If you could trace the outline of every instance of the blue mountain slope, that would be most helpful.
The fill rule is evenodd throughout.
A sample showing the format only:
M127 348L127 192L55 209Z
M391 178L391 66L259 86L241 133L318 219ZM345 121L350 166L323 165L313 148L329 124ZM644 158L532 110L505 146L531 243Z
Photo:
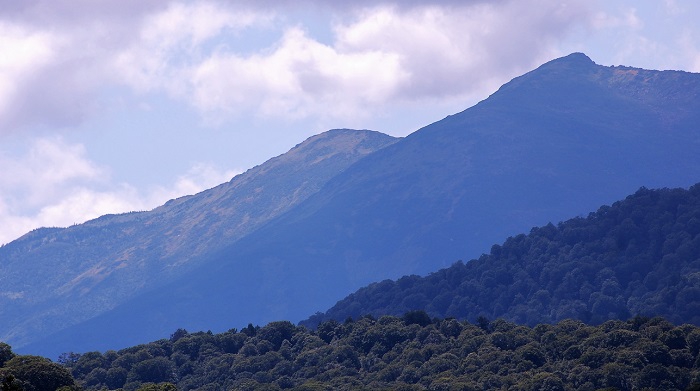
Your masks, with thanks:
M700 179L700 74L600 66L578 52L550 62L502 86L495 94L473 107L421 129L402 140L358 161L305 201L234 244L211 256L197 269L163 289L147 293L86 324L54 337L66 343L57 349L102 348L163 337L177 328L219 330L280 319L299 320L331 305L350 292L370 282L410 274L424 274L452 264L455 260L475 258L508 236L529 231L530 227L581 215L633 192L640 187L687 187ZM71 346L89 331L94 331L94 341ZM134 335L119 331L137 324ZM34 348L50 346L47 339ZM99 344L109 335L109 343Z
M398 139L377 132L342 129L336 129L312 137L283 154L247 171L226 183L192 196L181 197L151 211L106 216L64 229L38 229L0 248L0 340L11 343L16 349L64 328L92 318L145 291L151 291L176 278L187 275L198 263L207 261L209 255L227 246L298 204L320 189L324 183L360 158L392 143Z

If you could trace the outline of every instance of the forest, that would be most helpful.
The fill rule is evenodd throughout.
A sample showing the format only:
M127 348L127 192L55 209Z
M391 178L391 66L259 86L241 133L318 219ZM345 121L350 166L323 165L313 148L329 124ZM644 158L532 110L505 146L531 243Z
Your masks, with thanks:
M545 324L529 327L502 320L479 319L474 323L452 319L432 319L423 311L411 311L402 316L364 317L354 320L324 322L314 331L285 321L273 322L262 327L249 325L240 331L233 329L223 333L175 331L169 338L117 351L63 354L56 364L35 356L17 356L4 344L1 349L2 390L84 390L131 390L150 391L193 390L465 390L700 390L700 328L687 324L676 326L662 318L634 317L627 321L611 320L597 326L588 325L578 320L565 320L553 325Z
M424 277L406 276L395 281L387 280L369 285L346 297L325 313L318 313L302 323L311 328L328 319L338 320L370 314L376 317L388 314L397 316L414 309L423 309L431 316L474 320L480 316L505 319L520 324L554 323L564 319L578 319L590 324L597 324L614 319L626 319L638 315L651 317L661 316L676 324L687 323L700 325L700 193L700 184L687 189L665 189L653 190L642 188L622 201L603 207L586 217L577 217L558 224L533 228L529 234L522 234L509 238L501 245L492 246L490 253L465 263L460 262Z

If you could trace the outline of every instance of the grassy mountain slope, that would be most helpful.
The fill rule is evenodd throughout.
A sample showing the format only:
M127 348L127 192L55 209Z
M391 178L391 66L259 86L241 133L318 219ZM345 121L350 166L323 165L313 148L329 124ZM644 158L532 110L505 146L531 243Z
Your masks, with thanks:
M229 182L195 195L175 199L151 211L107 216L64 229L42 229L34 231L0 248L0 331L0 340L8 341L18 348L34 339L90 318L114 307L143 290L150 290L187 273L211 253L237 240L292 208L320 189L324 183L359 159L398 140L378 132L347 130L333 130L310 138L289 151L235 177Z

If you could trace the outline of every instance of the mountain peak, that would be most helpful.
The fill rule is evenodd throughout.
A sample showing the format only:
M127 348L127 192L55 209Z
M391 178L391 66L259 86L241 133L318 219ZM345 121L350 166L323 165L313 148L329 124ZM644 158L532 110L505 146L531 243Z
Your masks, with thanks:
M579 52L575 52L563 57L552 60L525 74L515 78L502 86L486 101L504 98L504 94L507 95L514 91L527 90L528 95L532 93L531 88L543 88L546 90L550 89L553 85L574 83L579 80L585 79L602 67L593 62L587 55ZM528 102L527 98L524 102Z
M555 59L545 64L559 63L563 64L576 65L587 65L585 66L595 65L595 62L590 59L586 54L579 52L575 52L566 56Z
M392 143L399 140L398 139L388 135L379 132L368 130L361 130L342 128L344 129L332 129L327 131L310 137L296 146L299 147L304 147L317 144L322 141L325 143L331 142L340 143L339 146L349 148L355 147L357 143L367 142L374 143Z
M294 147L286 153L270 160L266 162L267 166L267 170L277 167L283 167L294 161L305 161L309 164L316 164L331 158L338 156L348 156L352 155L363 156L385 146L394 143L400 139L379 132L367 130L339 129L333 129L308 138Z
M544 72L548 74L556 74L572 72L580 74L592 70L598 65L583 53L575 52L563 57L558 58L545 63L530 73L534 73L536 74Z

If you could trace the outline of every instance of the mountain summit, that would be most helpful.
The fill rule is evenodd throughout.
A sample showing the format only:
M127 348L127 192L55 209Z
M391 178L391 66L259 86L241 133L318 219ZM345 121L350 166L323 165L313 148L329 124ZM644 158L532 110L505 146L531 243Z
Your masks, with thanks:
M364 156L328 180L317 191L229 245L201 255L196 267L165 285L145 291L97 317L53 335L26 348L36 352L114 348L166 336L177 328L218 330L281 319L300 320L331 305L359 287L375 281L410 274L427 274L461 259L473 259L507 237L539 226L580 215L624 197L642 187L687 187L700 179L700 98L700 74L600 66L578 53L551 61L507 83L487 99L466 110L425 127L399 141ZM31 317L25 316L25 324L32 324Z

